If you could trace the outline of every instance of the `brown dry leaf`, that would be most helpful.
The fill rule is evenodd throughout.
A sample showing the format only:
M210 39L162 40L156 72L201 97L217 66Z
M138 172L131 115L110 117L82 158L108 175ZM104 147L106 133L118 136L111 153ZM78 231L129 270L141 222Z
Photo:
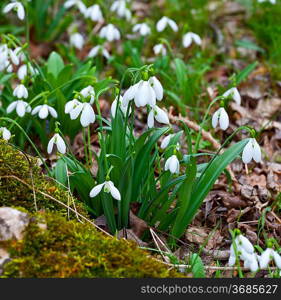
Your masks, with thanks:
M276 112L280 111L281 107L281 99L279 98L270 98L272 99L261 100L259 101L257 106L254 112L256 115L265 118L271 118Z
M222 242L224 238L221 234L220 231L216 230L216 231L211 233L207 243L205 247L208 250L210 250L218 248Z
M130 210L129 217L130 226L135 235L140 238L147 229L149 228L146 222L138 217Z
M243 208L247 206L247 203L238 197L239 196L236 196L232 197L223 197L222 200L224 206L228 208Z
M247 184L252 185L250 186L255 186L266 187L267 185L267 180L265 175L261 174L259 175L254 172L253 173L247 176L246 175L246 180Z
M196 227L190 226L187 230L185 236L188 241L194 243L198 244L202 244L205 242L209 235L209 229L201 227Z

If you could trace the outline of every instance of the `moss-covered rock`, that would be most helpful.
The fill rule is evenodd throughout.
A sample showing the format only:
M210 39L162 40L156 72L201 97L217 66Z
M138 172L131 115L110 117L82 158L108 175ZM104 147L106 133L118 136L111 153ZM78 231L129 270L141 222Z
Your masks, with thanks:
M14 240L6 242L0 242L0 247L8 251L12 260L4 265L4 271L1 277L54 277L58 278L67 277L112 277L116 278L129 277L178 277L183 276L173 270L170 270L163 264L150 257L148 253L138 248L135 243L124 240L119 240L105 235L93 228L91 224L83 224L74 220L68 221L59 214L45 212L35 214L32 220L26 229L25 234L23 239L18 241ZM47 224L47 229L43 228L37 224Z
M0 139L0 206L20 206L25 208L30 211L34 211L36 205L38 210L43 209L54 210L62 212L63 214L67 214L67 209L60 204L38 192L39 191L44 193L66 204L73 203L76 201L76 207L79 212L86 214L82 204L78 202L64 189L53 180L42 174L42 170L38 165L38 159L25 154L6 142L2 139Z

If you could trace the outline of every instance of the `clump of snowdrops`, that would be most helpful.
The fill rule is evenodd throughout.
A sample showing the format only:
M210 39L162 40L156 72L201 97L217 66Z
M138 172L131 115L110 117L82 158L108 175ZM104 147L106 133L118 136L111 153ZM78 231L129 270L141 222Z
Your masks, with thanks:
M112 43L123 38L118 27L111 23L103 25L98 34L100 43L90 50L88 55L90 59L75 70L69 65L65 65L62 58L56 53L51 54L46 64L42 68L28 56L28 37L24 46L12 35L3 35L0 47L0 70L8 74L2 82L6 87L2 110L0 136L6 140L28 140L42 161L48 174L80 198L94 218L105 214L109 230L113 233L125 227L129 227L129 214L132 203L138 203L138 216L151 225L170 234L169 243L174 244L182 235L217 179L231 162L241 155L244 163L261 162L261 151L256 139L256 132L247 126L240 127L224 141L221 148L214 154L199 152L203 125L210 121L213 127L225 130L229 127L229 117L227 113L228 101L234 101L241 106L241 98L234 79L226 91L211 102L200 125L201 130L195 133L183 123L178 129L170 125L169 116L165 107L165 86L163 87L153 65L144 65L138 68L128 68L120 81L109 78L98 80L91 58L101 55L110 61L111 57L104 42ZM77 9L87 19L97 22L105 20L100 5L86 7L82 1L69 0L64 3L64 9ZM130 3L125 1L114 1L110 10L121 18L131 21ZM74 23L69 29L69 43L74 49L81 50L85 44L85 39ZM71 143L76 134L82 131L85 161L80 161L72 154ZM172 19L164 16L155 23L155 28L158 33L166 31L179 32L179 25ZM4 13L9 13L14 9L20 21L25 19L28 2L14 1L4 7ZM39 135L39 140L49 155L57 152L57 163L51 167L47 165L40 150L33 139L32 130ZM182 44L184 48L203 45L199 34L189 31L182 36ZM152 28L147 23L137 23L131 28L134 33L143 37L150 36ZM106 119L100 105L101 94L112 98L111 117ZM135 129L136 112L144 114L148 118L140 136ZM249 131L249 137L228 147L232 139L239 130ZM166 55L169 48L169 43L154 44L153 50L156 55ZM100 151L93 151L91 139L93 135L97 136ZM197 163L198 156L206 156L206 163ZM210 111L213 106L220 106L211 117ZM129 88L124 87L125 78L130 84ZM92 169L94 163L97 171L93 174ZM194 144L192 134L197 136Z

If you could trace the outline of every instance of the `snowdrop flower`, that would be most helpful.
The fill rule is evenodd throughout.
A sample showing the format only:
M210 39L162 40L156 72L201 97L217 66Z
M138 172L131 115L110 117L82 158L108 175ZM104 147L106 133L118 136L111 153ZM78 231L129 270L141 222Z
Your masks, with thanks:
M93 87L89 85L89 86L86 87L81 90L80 93L84 98L86 98L90 97L90 104L93 104L95 99L95 92Z
M5 14L11 11L11 10L15 10L17 13L17 15L20 20L24 20L25 16L25 12L23 4L17 1L15 1L8 4L4 7L3 12Z
M124 105L127 106L129 102L130 101L134 99L135 105L138 107L145 106L148 104L153 107L156 103L156 97L155 92L148 81L141 80L141 81L135 84L128 89L125 93L123 97Z
M244 148L242 155L242 161L246 164L250 163L253 158L254 160L254 161L258 163L261 162L261 151L260 147L255 138L251 138Z
M164 16L157 22L156 27L157 31L160 32L164 31L167 26L170 26L173 31L176 32L178 31L178 27L175 21L165 16Z
M8 141L11 137L11 132L5 127L0 127L0 138L1 136L4 140Z
M130 11L126 6L126 0L117 0L113 2L110 9L112 12L116 12L118 16L122 18L125 17L128 21L131 17L131 13Z
M70 39L70 44L76 48L76 49L81 50L83 48L84 42L84 37L79 33L73 33L75 34L71 34Z
M81 113L80 122L83 127L88 127L90 124L95 122L95 115L94 111L92 107L89 103L79 103L75 108L70 111L70 117L72 120L77 119Z
M172 156L168 158L165 164L165 168L164 166L165 171L169 170L172 174L178 174L179 172L179 170L180 166L179 161L176 155L172 155Z
M82 14L85 14L87 10L87 9L84 3L80 0L69 0L65 2L64 5L65 8L70 8L74 6L76 6Z
M25 65L23 65L18 69L17 74L18 78L21 80L23 80L27 75L27 65L23 64Z
M171 139L174 135L175 134L170 134L164 138L161 143L160 148L163 149L167 148L167 147L169 144L171 140Z
M96 46L90 50L89 55L88 53L88 57L93 58L91 57L95 57L99 54L102 54L107 60L110 59L110 55L108 51L101 45L98 45Z
M120 33L118 29L112 24L108 24L108 25L103 27L100 32L99 35L101 38L105 38L106 39L110 42L114 41L115 40L119 40L120 38Z
M51 153L53 150L54 145L58 146L57 147L57 149L61 154L65 154L66 152L66 146L64 141L62 137L57 133L50 139L50 140L48 144L47 149L48 154L52 154Z
M104 188L104 192L108 193L110 192L113 198L117 200L121 200L121 196L119 190L115 187L113 182L111 181L105 181L104 183L96 185L90 192L89 196L93 198L94 197L95 197L101 192L102 188Z
M281 269L281 256L275 251L271 248L267 248L261 255L259 261L261 270L262 269L266 269L271 260L274 260L275 263L278 268Z
M145 23L141 23L134 25L133 30L132 28L133 32L139 32L141 36L145 36L150 34L151 32L151 30L149 26Z
M16 112L19 117L22 117L26 114L24 113L29 113L31 112L31 108L29 104L26 102L22 100L18 100L13 102L7 107L7 113L11 113L12 111L16 109Z
M257 258L254 254L254 248L250 241L245 237L241 234L239 234L234 240L230 248L230 255L228 263L231 266L235 265L236 260L236 256L234 248L234 244L235 246L240 259L242 259L246 265L252 269L256 269L256 262Z
M20 99L25 98L25 99L28 98L28 91L24 85L22 84L19 85L15 88L13 92L13 96L14 96Z
M212 124L213 128L216 128L218 124L222 130L226 130L228 128L229 124L229 118L227 113L223 107L220 107L213 115L212 120Z
M158 79L154 76L147 81L146 80L142 80L139 82L130 87L125 93L123 98L124 102L124 105L127 106L129 101L133 100L134 98L135 105L138 107L146 106L147 104L153 107L156 103L156 99L160 101L163 97L163 88L161 84Z
M200 46L202 44L202 40L201 40L200 36L192 32L190 32L186 33L183 37L183 46L186 48L188 48L192 43L193 42L198 45Z
M72 99L74 100L68 101L65 105L65 113L68 114L79 105L82 104L81 102L76 99Z
M91 20L95 22L99 22L103 21L103 17L102 12L99 5L97 4L93 4L95 5L88 7L90 8L87 8L85 15L86 17L91 19Z
M124 105L123 100L123 98L120 94L119 101L119 106L124 115L126 115L128 107L129 106ZM116 114L118 99L118 95L113 102L111 106L111 115L112 115L114 119L116 115ZM130 115L131 113L131 109L130 107L129 114Z
M32 115L38 114L39 118L42 119L46 119L48 117L49 113L53 118L57 118L58 116L56 110L52 107L46 104L42 104L44 105L40 105L34 108L32 112Z
M233 100L239 105L241 105L241 97L237 88L236 87L232 87L223 94L223 97L227 98L228 97L232 97Z
M149 113L148 117L147 124L149 128L153 128L154 126L154 117L157 122L168 125L169 124L169 120L168 116L165 111L161 109L157 106L155 104L155 107L154 105Z
M157 55L162 54L160 55L165 56L167 53L167 51L164 45L162 44L158 44L154 46L153 49L155 55Z

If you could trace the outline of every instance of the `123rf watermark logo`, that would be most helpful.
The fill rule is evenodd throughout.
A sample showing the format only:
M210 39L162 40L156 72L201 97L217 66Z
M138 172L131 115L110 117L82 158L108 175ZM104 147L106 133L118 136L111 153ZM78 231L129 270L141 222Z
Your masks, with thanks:
M218 285L207 286L195 285L176 285L178 284L170 285L163 284L161 285L145 285L141 286L140 290L141 294L169 295L182 294L191 294L195 295L202 294L225 294L229 295L250 294L254 294L258 295L269 294L274 295L277 291L279 285L271 284L264 285L258 284L260 285L254 284L245 284L247 285L240 284Z

